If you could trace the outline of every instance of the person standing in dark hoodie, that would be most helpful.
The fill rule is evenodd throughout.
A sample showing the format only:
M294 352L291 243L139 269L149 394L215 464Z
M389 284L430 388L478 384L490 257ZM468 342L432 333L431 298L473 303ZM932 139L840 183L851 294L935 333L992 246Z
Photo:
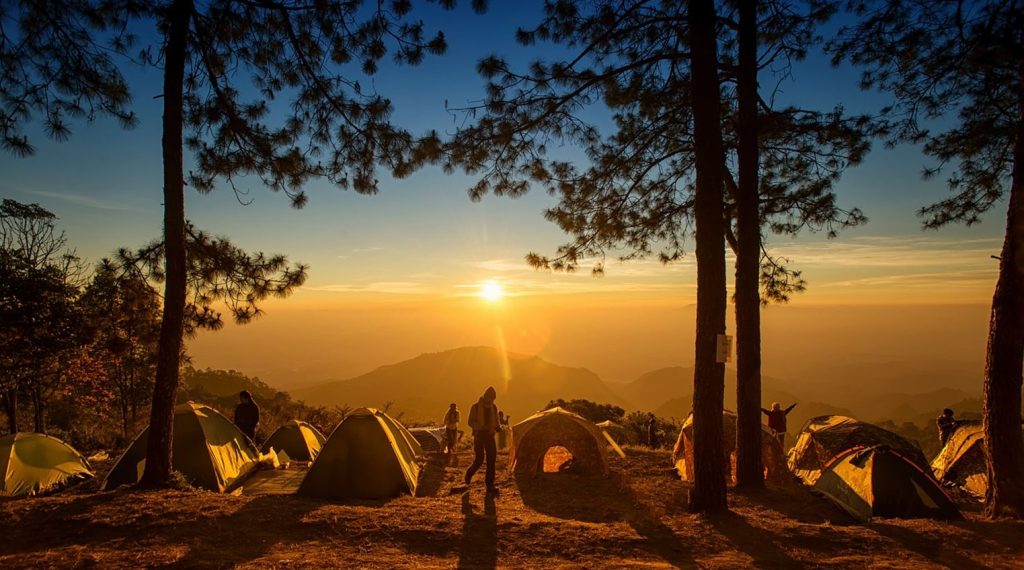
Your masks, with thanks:
M243 390L239 394L240 403L236 406L234 414L234 423L250 440L255 441L255 431L260 419L260 410L249 391Z
M486 473L485 480L488 493L496 493L495 480L496 447L495 434L499 425L498 410L494 403L496 396L496 392L493 387L489 387L479 401L471 407L468 420L469 425L473 432L474 444L474 461L465 474L465 484L469 485L473 476L486 459Z

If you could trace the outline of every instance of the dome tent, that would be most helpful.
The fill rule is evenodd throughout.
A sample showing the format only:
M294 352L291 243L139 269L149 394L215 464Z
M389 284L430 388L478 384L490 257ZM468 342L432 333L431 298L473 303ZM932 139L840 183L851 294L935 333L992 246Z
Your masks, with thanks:
M408 430L425 452L437 453L443 451L445 444L445 427L416 427Z
M314 460L327 439L322 433L309 423L298 420L291 420L275 430L262 446L261 451L266 453L273 449L278 452L284 451L289 458L295 461L309 462Z
M809 419L803 427L793 448L789 451L788 464L791 471L809 485L814 484L824 467L839 454L854 447L868 447L884 445L906 457L917 465L929 465L920 448L897 434L875 425L844 416L834 415L826 415Z
M238 483L257 466L259 454L247 437L230 421L214 408L205 405L189 402L175 407L173 423L172 466L178 471L194 486L218 492L224 492ZM145 467L148 432L147 427L117 461L103 483L103 489L112 489L122 485L134 484L139 481Z
M410 442L415 440L402 425L383 412L372 408L360 408L347 415L330 435L297 491L299 495L332 499L378 499L396 496L404 492L414 494L418 483L419 466L416 462L416 451Z
M762 462L764 466L766 480L778 486L792 483L792 476L787 467L784 453L777 439L767 427L762 424ZM694 480L693 465L693 415L691 414L684 422L673 450L673 461L680 477L684 480L690 481ZM735 448L737 429L737 416L733 411L723 410L723 444L725 457L729 459L730 470L729 475L730 481L735 479Z
M380 420L386 424L393 432L399 434L406 444L411 450L414 457L419 457L424 455L424 449L421 444L403 424L393 418L385 412L380 411Z
M56 491L93 477L94 475L87 461L74 449L59 439L39 433L19 432L0 438L0 473L4 477L0 481L0 496L11 497L36 495Z
M866 523L873 517L900 518L931 518L945 520L962 520L962 515L929 472L898 452L884 445L867 448L854 448L841 453L822 471L813 488L855 518Z
M602 431L595 424L576 414L559 407L555 407L538 413L512 426L512 445L509 457L509 468L518 473L541 472L545 455L552 447L561 447L566 449L572 457L571 470L575 472L607 474L609 469Z
M988 478L984 445L985 437L982 423L978 421L966 421L958 427L932 462L931 467L936 478L942 483L959 487L967 493L977 498L984 499L988 488Z

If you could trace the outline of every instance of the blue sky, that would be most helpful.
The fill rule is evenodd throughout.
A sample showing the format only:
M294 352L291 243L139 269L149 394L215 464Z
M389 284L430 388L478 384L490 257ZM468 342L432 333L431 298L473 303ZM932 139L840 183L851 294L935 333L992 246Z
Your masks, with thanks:
M516 201L492 196L473 204L464 192L473 181L462 175L448 176L430 167L401 182L382 176L381 193L372 197L341 191L320 180L309 185L310 204L303 210L292 210L286 197L252 185L243 207L226 185L205 196L189 191L186 197L188 216L201 228L231 237L244 248L284 253L313 267L308 289L336 293L373 290L410 293L457 291L485 277L502 276L525 291L539 284L555 287L566 278L534 273L519 264L528 251L551 252L565 237L541 216L553 199L538 191ZM102 118L90 125L76 124L70 142L56 144L33 130L37 153L29 159L0 154L0 196L40 203L58 214L78 252L93 262L120 246L139 246L159 234L161 221L160 116L160 71L131 68L129 72L141 125L129 132ZM998 250L1003 206L996 209L981 226L922 233L915 210L946 195L943 180L921 181L920 170L928 161L914 147L884 148L879 142L863 165L849 171L838 186L842 205L861 207L872 221L826 245L821 235L772 239L796 263L809 263L807 277L824 285L897 276L941 275L948 270L952 280L966 269L987 280L989 262L980 254ZM445 101L456 106L481 99L483 82L475 72L477 59L494 52L520 64L558 54L552 46L521 47L513 41L514 28L538 21L540 2L493 2L487 15L475 15L465 5L450 13L430 5L415 13L426 20L428 29L444 29L450 51L417 67L385 66L371 84L396 104L395 121L416 133L429 129L452 130L454 118L444 109ZM856 73L849 68L833 69L824 55L814 54L795 68L793 81L782 84L781 100L827 110L840 103L852 112L873 111L885 101L881 96L858 91ZM578 282L583 287L609 287L641 279L669 285L693 283L692 268L686 260L675 270L660 271L649 264L610 268L609 279ZM900 249L908 243L920 244L920 256L934 261L920 271L890 263L890 243ZM848 255L848 248L873 252L853 269L837 258ZM970 264L951 264L951 258Z

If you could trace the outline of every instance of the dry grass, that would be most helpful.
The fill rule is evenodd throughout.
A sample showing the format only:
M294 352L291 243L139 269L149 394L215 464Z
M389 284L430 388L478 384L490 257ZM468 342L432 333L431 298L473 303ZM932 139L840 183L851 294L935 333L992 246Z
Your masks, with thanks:
M446 466L436 459L426 466L417 497L402 497L386 502L333 503L279 495L231 496L184 491L98 493L86 488L51 497L0 501L0 568L57 567L141 567L148 566L317 568L327 566L366 567L634 567L777 568L806 567L861 568L1024 568L1024 523L982 521L975 512L959 523L889 520L861 526L799 487L731 497L732 514L715 517L694 516L684 511L688 485L673 476L667 452L632 450L627 461L612 457L613 476L595 479L563 473L516 478L503 472L499 474L500 497L485 498L481 473L468 491L458 482L469 457L458 455L455 465Z

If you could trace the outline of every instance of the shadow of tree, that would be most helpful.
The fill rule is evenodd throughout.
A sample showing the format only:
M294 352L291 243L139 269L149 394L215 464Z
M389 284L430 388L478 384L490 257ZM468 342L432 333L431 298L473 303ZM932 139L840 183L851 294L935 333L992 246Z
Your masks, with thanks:
M111 493L70 495L59 501L40 501L32 507L34 512L32 517L0 517L0 536L5 537L0 543L0 555L10 555L42 551L71 544L85 546L106 542L123 534L123 529L114 525L90 524L90 533L75 532L74 527L84 524L81 520L97 509L106 507L119 501L128 491L120 491ZM33 536L33 541L7 540L11 536ZM10 499L10 503L26 501L39 501L35 497Z
M779 487L771 486L759 489L729 489L732 495L759 508L774 511L787 518L803 523L820 525L826 523L835 526L844 526L860 524L847 513L820 495L803 486L791 486Z
M929 536L899 525L883 522L873 522L866 526L871 530L894 541L902 547L917 553L934 563L953 569L980 570L989 567L956 551L961 548L968 550L981 547L981 543L995 541L988 547L1005 548L1011 551L1016 547L1018 554L1024 550L1024 524L1017 532L1008 536L997 533L986 533L982 536L972 531L967 539L969 543L958 548L950 543L950 538L943 536Z
M786 568L801 567L802 563L794 559L775 543L776 536L752 525L743 517L732 512L711 515L707 519L715 529L735 545L737 549L750 556L758 567L767 568Z
M646 548L675 567L694 567L696 563L691 550L677 534L658 517L652 515L642 510L638 510L631 516L627 517L627 521L637 534L644 538Z
M618 479L613 477L581 475L569 472L557 473L528 473L516 472L514 477L524 505L533 510L551 517L589 522L611 522L624 520L623 513L626 510Z
M24 554L71 547L89 547L120 542L141 528L158 533L168 542L189 546L186 555L175 563L176 567L228 566L258 558L283 541L297 542L305 531L301 522L305 514L317 508L321 502L287 495L265 495L251 498L235 510L232 506L235 499L204 492L178 491L138 491L125 489L118 491L71 497L66 500L33 506L35 513L28 521L18 521L17 536L31 536L32 540L0 540L0 555ZM207 495L218 498L217 506L207 513L198 513L189 507L181 509L161 506L175 504L181 499L185 505L204 500ZM13 536L15 521L0 521L0 536ZM246 528L245 536L236 536L236 528Z
M591 476L568 473L553 473L516 474L516 480L524 505L540 513L558 518L596 523L626 522L643 540L642 548L678 567L695 565L692 551L678 535L656 514L656 510L641 500L623 477L614 472L608 476Z
M174 564L171 568L223 567L232 566L257 559L271 551L277 544L301 541L307 531L302 522L304 516L322 505L321 501L288 495L262 495L254 498L229 516L210 519L189 526L188 552ZM246 528L245 535L233 536L236 528Z
M482 515L476 513L472 504L469 491L462 494L461 509L464 519L462 534L459 550L458 568L495 568L497 564L497 516L495 498L492 494L484 494L484 509Z

